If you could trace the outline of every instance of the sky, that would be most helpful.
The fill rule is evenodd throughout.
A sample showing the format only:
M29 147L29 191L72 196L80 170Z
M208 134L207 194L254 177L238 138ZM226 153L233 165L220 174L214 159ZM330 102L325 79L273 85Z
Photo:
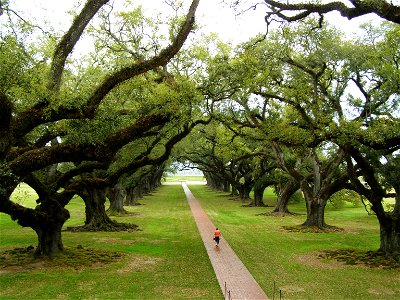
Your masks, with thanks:
M260 32L265 31L264 10L250 11L242 16L235 17L235 12L231 8L222 5L220 0L201 0L196 15L197 22L205 32L217 32L223 40L238 43L244 41ZM74 8L74 4L85 1L83 0L65 0L61 1L47 0L11 0L12 6L17 7L22 16L32 19L36 18L38 22L43 24L46 20L56 28L62 28L66 30L71 22L71 19L66 12ZM140 4L151 13L161 9L163 0L132 0L133 5ZM192 0L184 0L184 4L188 7ZM124 0L113 0L116 4L124 2Z
M265 33L267 28L264 19L266 9L264 4L258 5L256 10L250 9L243 14L236 17L234 10L225 5L221 4L222 0L200 0L200 4L196 16L197 23L202 27L202 31L206 33L212 32L216 32L222 40L236 44L245 41L259 33ZM63 29L62 31L66 31L71 21L66 12L74 8L75 4L86 0L65 0L61 1L47 0L11 0L12 5L17 7L21 14L28 18L36 18L39 23L48 22L56 28ZM351 33L359 24L367 19L371 19L371 15L350 21L342 17L337 13L329 13L328 20L338 26L343 30ZM141 4L150 14L158 10L162 10L162 4L165 0L132 0L132 5ZM187 8L190 4L192 0L183 0ZM261 0L247 0L247 3L255 2L264 2ZM124 2L124 0L113 0L116 4ZM400 0L393 0L394 4L400 4ZM323 0L327 2L333 0Z
M247 41L258 34L264 34L268 30L264 19L267 10L262 0L240 0L244 3L252 3L257 2L262 4L258 5L256 10L252 9L248 9L243 13L237 16L235 11L228 6L222 4L223 0L200 0L200 4L196 13L196 21L202 33L207 34L213 32L217 33L220 39L225 42L229 42L235 45ZM72 16L66 12L71 11L77 12L79 6L86 2L86 0L9 0L13 8L15 8L22 17L31 20L35 19L34 23L46 29L45 22L49 24L59 32L60 36L67 31L72 21ZM360 24L368 20L380 21L379 17L375 16L369 15L351 20L341 17L339 13L335 12L327 14L327 21L332 23L350 36L353 36ZM130 0L133 6L142 5L145 11L147 10L149 15L153 14L158 11L165 15L163 8L163 2L172 0ZM84 54L93 51L94 48L92 40L86 38L79 41L75 47L71 57L79 57ZM193 0L182 0L185 6L185 13ZM116 6L129 0L113 0ZM400 4L400 0L393 0L395 4ZM1 29L1 22L3 17L0 17L0 31ZM334 0L321 0L327 2ZM303 0L290 0L293 1L305 1Z

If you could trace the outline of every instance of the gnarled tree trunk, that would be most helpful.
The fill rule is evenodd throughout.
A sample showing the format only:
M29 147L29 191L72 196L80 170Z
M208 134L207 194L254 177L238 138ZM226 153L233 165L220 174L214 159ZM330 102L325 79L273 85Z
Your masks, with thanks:
M224 188L223 186L223 191L228 193L229 191L230 193L230 184L229 182L225 180L223 183Z
M306 201L307 213L307 217L306 221L301 225L306 226L315 226L321 228L326 227L325 218L325 209L327 202L327 200L321 197L320 193L314 193L312 188L308 185L308 183L304 180L300 185Z
M325 210L326 202L321 199L317 198L313 198L308 200L306 198L307 210L307 217L306 221L301 225L306 226L315 226L321 228L326 227L325 218Z
M376 195L376 199L372 198L368 200L373 204L371 208L375 213L378 219L380 226L380 246L379 251L386 253L400 253L400 214L399 201L400 196L397 192L398 192L398 188L396 187L396 205L392 211L385 211L383 205L382 206L383 199L380 199L380 195Z
M260 188L256 189L255 187L254 192L254 198L250 206L254 206L261 207L265 206L265 205L263 201L263 196L265 188Z
M240 198L242 200L246 200L250 199L250 196L251 188L249 188L245 186L243 188L239 190Z
M294 179L290 179L279 191L279 192L276 205L272 212L273 213L281 213L285 214L286 213L290 214L288 207L289 200L292 195L300 188L300 184L295 180Z
M379 250L388 253L400 253L400 215L396 214L386 213L385 221L380 220L380 246Z
M114 231L119 224L116 222L110 219L106 212L105 207L106 198L104 190L99 190L94 187L90 186L86 186L80 193L80 195L83 200L85 204L85 213L86 217L85 224L81 226L69 228L67 229L74 231Z
M56 201L52 199L47 199L44 201L42 200L40 205L35 208L37 218L27 221L34 224L31 226L37 234L38 238L38 245L34 256L47 256L51 257L58 252L63 251L63 247L61 231L64 224L69 218L70 216L69 212ZM23 222L20 218L19 222L22 226Z
M93 187L87 186L80 194L85 203L86 209L86 218L85 225L80 227L68 228L73 231L118 231L133 230L137 230L138 226L134 224L119 223L110 219L105 210L105 204L106 200L105 191L97 189Z
M125 192L121 185L117 184L107 192L110 203L110 206L107 211L108 214L113 215L127 214L128 213L124 208L123 206L124 202L124 194Z
M254 184L254 197L253 202L249 205L252 206L257 206L261 207L266 206L263 201L263 197L265 189L273 183L269 178L265 177L260 177Z
M126 205L131 206L140 205L137 200L143 198L142 190L141 189L140 184L139 186L131 187L126 190L125 206Z

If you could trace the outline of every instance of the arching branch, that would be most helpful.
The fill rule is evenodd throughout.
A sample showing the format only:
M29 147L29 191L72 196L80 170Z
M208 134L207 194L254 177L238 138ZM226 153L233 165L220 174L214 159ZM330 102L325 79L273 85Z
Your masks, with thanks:
M180 50L193 27L195 18L195 13L200 0L193 0L185 20L179 32L171 44L165 48L157 55L150 59L134 63L110 74L96 87L86 103L83 107L75 108L66 107L56 110L49 110L49 103L46 101L39 102L30 109L16 117L12 125L12 133L15 139L21 138L27 133L37 126L44 123L57 121L63 119L73 119L92 118L104 97L114 88L118 85L134 77L156 68L167 64L176 54ZM70 44L74 42L78 35L70 33L70 37L68 33L64 36L65 42L61 41L55 53L58 58L54 60L52 67L51 76L53 82L50 88L55 89L60 80L66 58L72 49ZM100 0L94 0L87 2L89 3L98 1ZM59 46L65 44L65 47Z
M74 21L69 29L62 38L58 44L55 50L53 55L53 59L50 71L49 78L48 89L55 92L59 90L61 82L61 78L64 68L66 60L68 56L72 51L75 45L80 38L84 30L88 24L100 8L110 0L88 0L79 15L75 17Z
M267 14L266 21L269 22L270 18L274 15L288 22L297 21L303 19L311 14L315 13L321 15L334 11L338 11L343 16L350 20L357 17L371 13L375 13L382 18L395 23L400 24L400 7L393 4L385 0L354 0L350 1L353 5L353 7L346 6L342 1L336 1L325 4L301 3L291 4L287 1L264 0L271 12Z

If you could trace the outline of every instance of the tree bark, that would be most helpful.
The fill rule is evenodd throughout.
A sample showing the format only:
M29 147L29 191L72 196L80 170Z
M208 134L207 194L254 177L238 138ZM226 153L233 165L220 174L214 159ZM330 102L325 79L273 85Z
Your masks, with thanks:
M307 217L306 221L301 225L306 226L323 228L327 226L325 222L325 211L326 201L323 200L318 198L313 198L311 199L306 199L307 209Z
M93 230L99 230L110 224L113 224L113 222L106 213L105 207L106 197L104 191L89 187L86 187L83 193L83 198L85 205L85 215L86 213L85 228Z
M113 215L127 214L128 213L124 208L123 206L124 202L124 195L125 191L124 190L120 184L116 184L113 188L109 189L108 196L110 202L110 206L107 211L108 214Z
M97 189L91 186L86 186L80 194L85 203L86 220L84 226L75 227L67 229L74 231L124 231L137 230L138 226L134 224L123 223L119 223L110 219L105 210L106 195L105 191Z
M225 180L223 184L224 188L223 186L223 191L228 193L229 191L230 193L230 184L229 182Z
M13 117L12 114L12 103L10 99L0 90L0 108L1 106L0 113L0 159L3 159L5 157L11 146L12 140L10 130L9 131L11 121Z
M380 227L380 246L379 251L386 253L400 253L400 214L399 209L395 207L392 211L385 211L382 204L383 200L378 192L377 194L371 193L372 198L368 200L373 204L371 208L375 213L378 219ZM398 189L396 186L396 203L400 194L397 193Z
M243 184L242 186L241 184L239 190L238 188L239 196L240 200L249 200L250 198L251 187L248 186Z
M254 189L254 199L250 206L257 206L261 207L266 206L263 201L263 197L265 189L269 186L273 184L273 181L267 176L262 177L255 181L253 191Z
M291 213L288 208L288 203L290 198L300 187L299 183L296 181L292 179L293 180L289 180L279 191L279 194L277 199L277 203L275 207L272 212L273 213L286 213L291 214Z
M305 179L300 185L302 191L304 195L306 202L307 213L307 217L306 221L301 225L306 226L315 226L321 228L326 227L325 218L325 209L327 201L318 193L314 193L314 188L310 187Z
M254 189L254 198L251 204L249 205L253 206L260 207L266 206L265 205L263 201L263 196L265 188L261 188L257 189Z
M394 214L386 213L384 221L380 220L380 246L379 250L385 253L400 253L400 217L398 214Z
M35 210L37 213L38 218L34 221L29 219L28 223L33 221L32 227L37 234L38 238L38 245L34 256L46 256L50 257L59 252L63 251L63 246L61 232L63 226L66 220L68 220L70 216L69 212L56 201L52 199L46 199L45 201L41 201L41 203ZM23 223L23 220L19 220L19 224Z
M235 197L239 195L239 193L237 187L234 185L232 185L232 187L231 196Z
M131 187L126 190L126 192L125 205L132 206L138 205L140 204L136 201L141 198L142 198L142 195L140 190L140 186L134 186L136 187Z

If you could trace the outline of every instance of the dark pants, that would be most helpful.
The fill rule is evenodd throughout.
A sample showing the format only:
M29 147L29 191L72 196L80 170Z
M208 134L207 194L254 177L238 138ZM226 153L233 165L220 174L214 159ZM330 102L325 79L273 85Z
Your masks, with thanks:
M217 245L218 243L219 245L220 238L221 237L214 237L214 239Z

